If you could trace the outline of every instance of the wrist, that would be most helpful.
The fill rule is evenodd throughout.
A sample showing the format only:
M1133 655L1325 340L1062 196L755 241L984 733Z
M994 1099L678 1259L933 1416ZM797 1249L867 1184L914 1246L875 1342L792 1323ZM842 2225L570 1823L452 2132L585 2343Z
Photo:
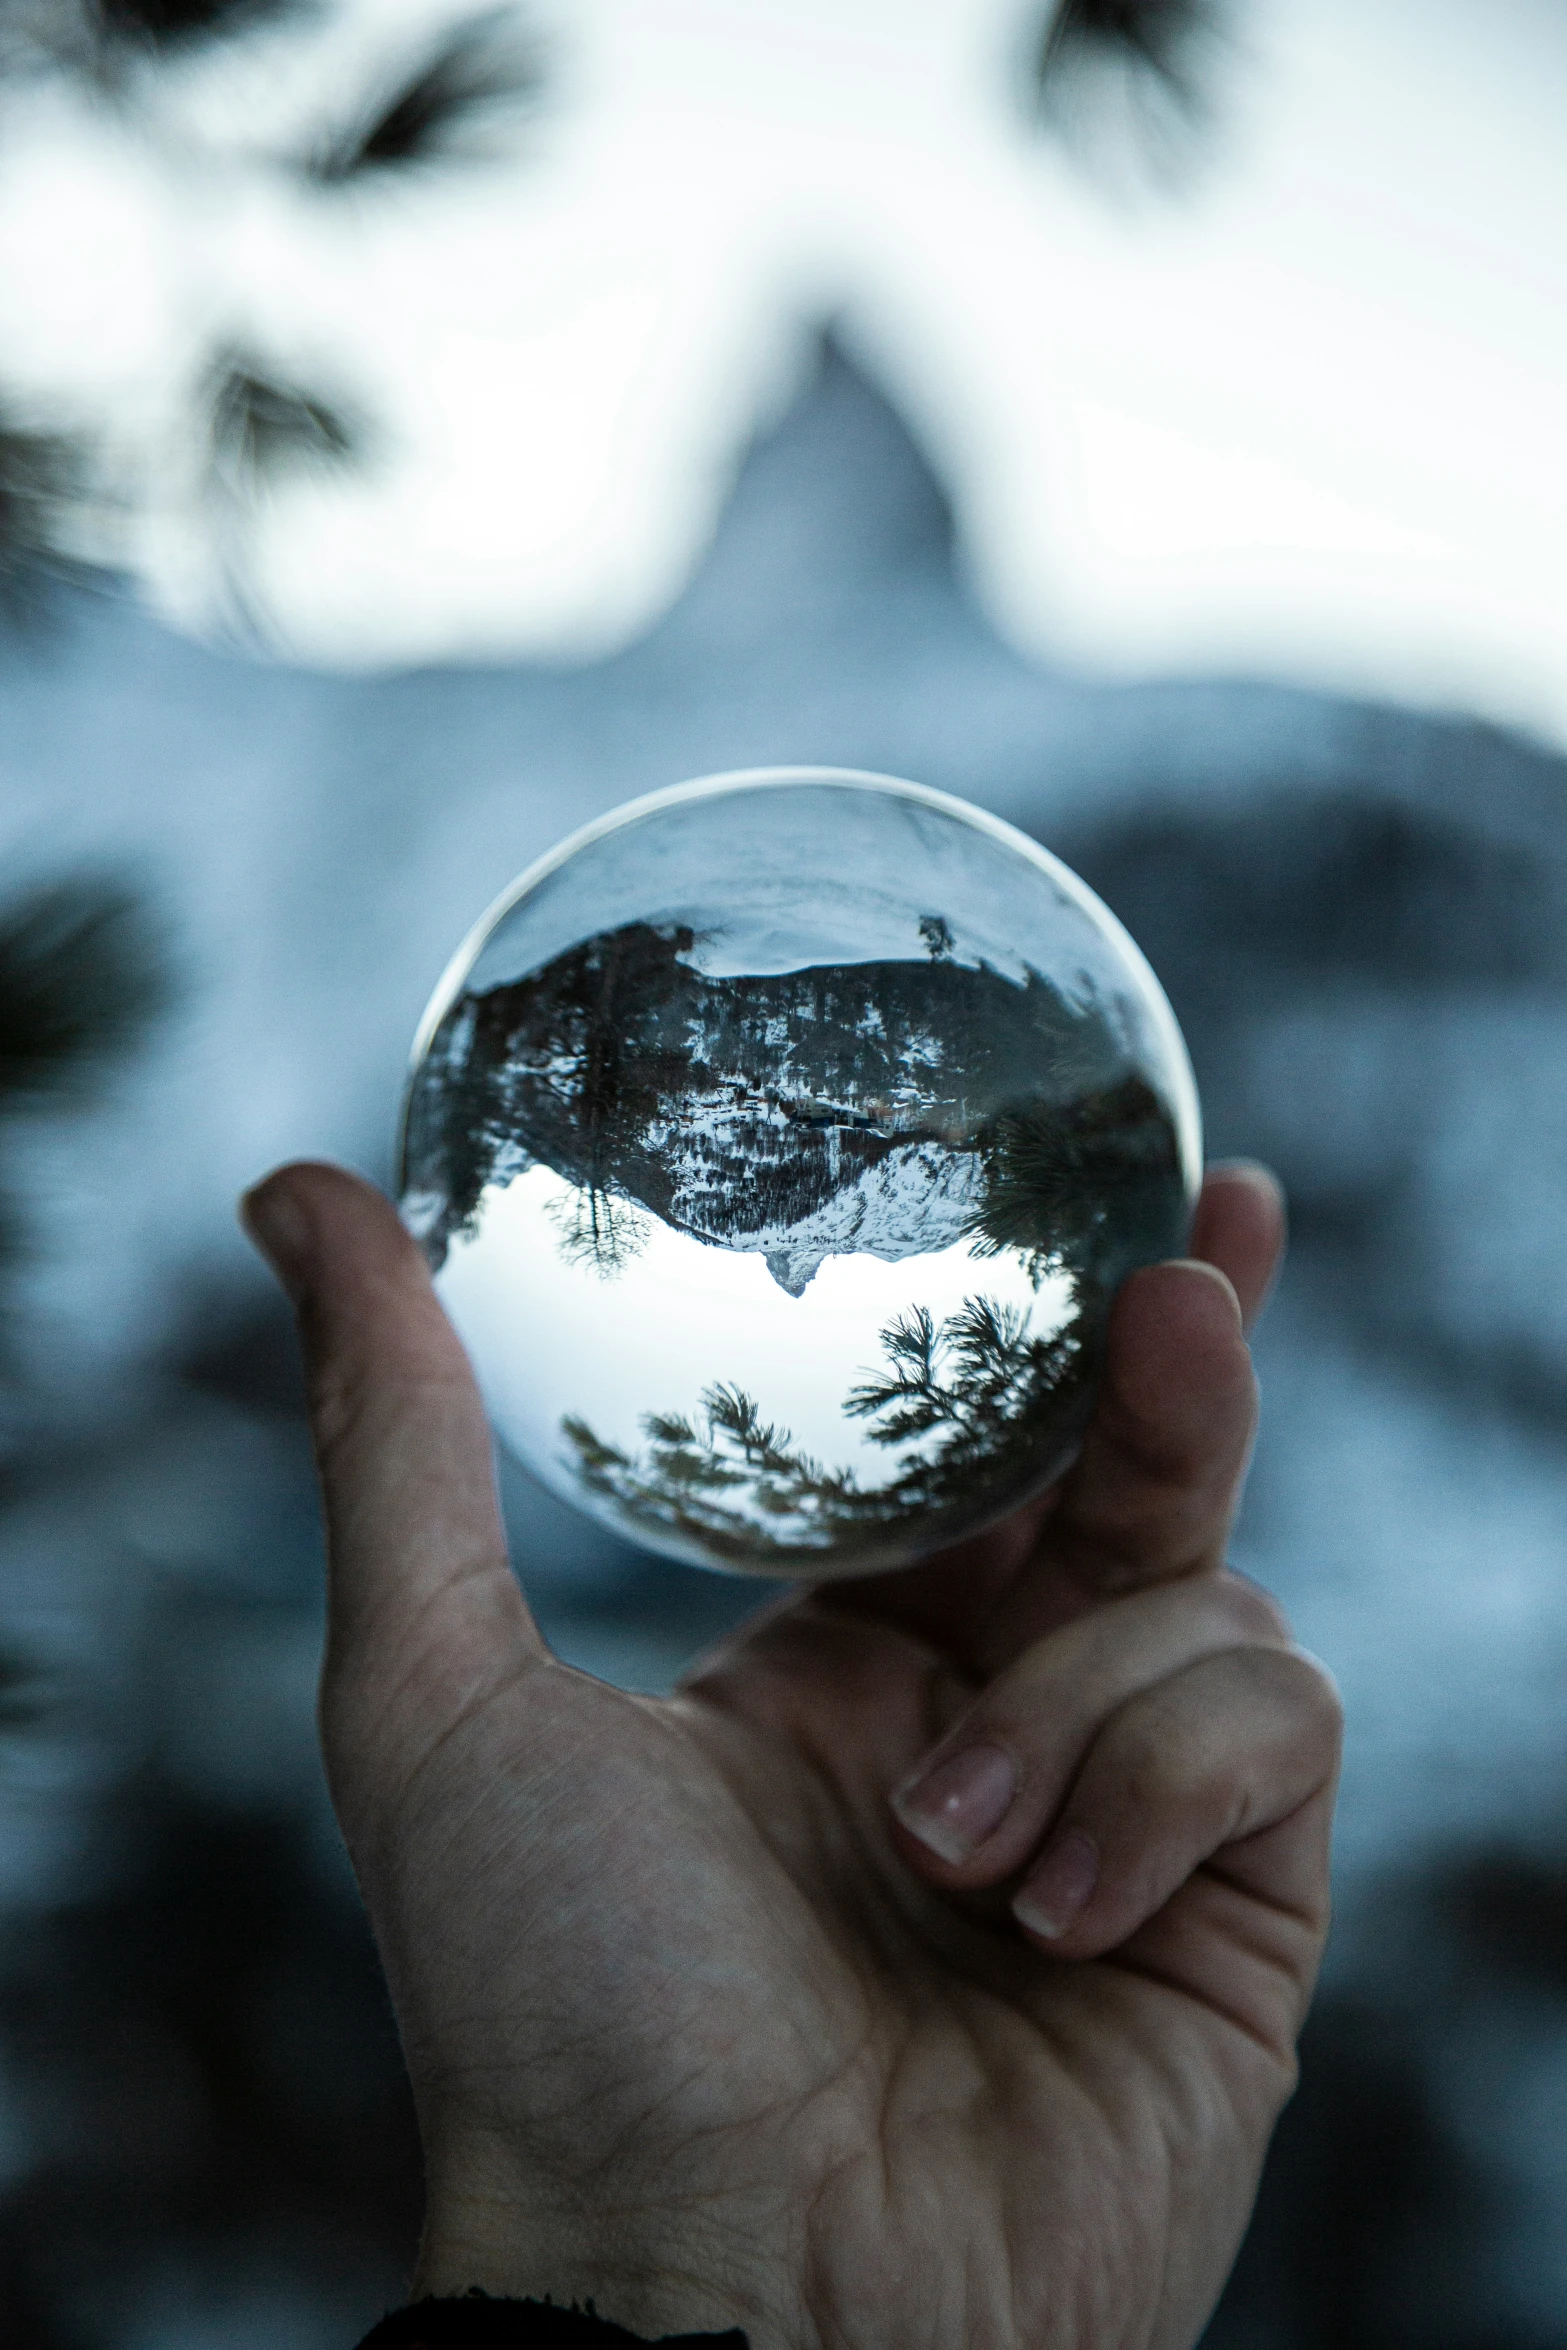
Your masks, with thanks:
M666 2334L745 2332L753 2350L771 2350L799 2339L779 2277L756 2257L755 2245L706 2214L601 2208L590 2215L566 2207L472 2187L432 2192L410 2297L459 2297L476 2288L491 2297L574 2303L652 2341Z
M664 2335L652 2344L594 2311L531 2298L491 2297L475 2290L458 2297L421 2298L387 2314L363 2339L358 2350L751 2350L744 2332L734 2328L723 2333Z

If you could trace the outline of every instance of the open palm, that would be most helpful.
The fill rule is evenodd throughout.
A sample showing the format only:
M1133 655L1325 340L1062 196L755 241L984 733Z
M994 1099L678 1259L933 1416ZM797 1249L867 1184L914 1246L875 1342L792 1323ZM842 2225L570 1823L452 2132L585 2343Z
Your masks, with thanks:
M741 2324L762 2345L1186 2344L1202 2326L1243 2229L1321 1951L1338 1724L1334 1693L1260 1592L1221 1566L1255 1410L1241 1314L1261 1301L1278 1251L1277 1195L1244 1169L1209 1178L1189 1262L1135 1275L1116 1304L1101 1408L1077 1469L1042 1505L926 1567L804 1595L767 1611L664 1701L626 1695L558 1663L542 1645L504 1551L482 1406L419 1255L381 1195L336 1169L295 1167L251 1195L250 1221L300 1304L329 1525L330 1620L322 1718L331 1786L386 1964L417 2098L430 2185L420 2288L581 2297L640 2331Z

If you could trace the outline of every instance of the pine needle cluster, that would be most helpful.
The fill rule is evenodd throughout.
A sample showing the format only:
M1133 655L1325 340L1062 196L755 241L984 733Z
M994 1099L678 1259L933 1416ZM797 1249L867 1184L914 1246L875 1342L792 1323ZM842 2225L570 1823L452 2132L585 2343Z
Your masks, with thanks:
M561 1421L584 1487L649 1533L684 1538L739 1564L774 1559L778 1569L840 1543L889 1548L918 1523L924 1538L973 1511L978 1498L1001 1500L1032 1482L1051 1449L1064 1456L1075 1441L1088 1392L1092 1349L1079 1322L1044 1338L1031 1334L1025 1313L979 1294L940 1324L922 1307L897 1318L879 1333L886 1369L859 1382L844 1401L845 1415L866 1421L871 1442L902 1454L886 1482L867 1486L848 1470L829 1470L783 1427L764 1418L754 1397L730 1381L706 1389L697 1416L650 1412L641 1422L646 1448L635 1456L602 1440L579 1415Z

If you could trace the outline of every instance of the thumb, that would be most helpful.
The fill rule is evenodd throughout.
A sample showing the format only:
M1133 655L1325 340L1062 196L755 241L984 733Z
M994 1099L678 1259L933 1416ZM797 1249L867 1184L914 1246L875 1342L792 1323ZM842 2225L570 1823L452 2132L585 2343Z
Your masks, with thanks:
M328 1639L322 1698L323 1729L334 1780L347 1759L369 1747L384 1759L388 1745L411 1761L496 1684L545 1653L510 1567L499 1513L487 1420L463 1349L434 1294L425 1261L386 1197L361 1179L333 1165L302 1163L272 1173L241 1202L241 1219L292 1299L298 1314L328 1538Z

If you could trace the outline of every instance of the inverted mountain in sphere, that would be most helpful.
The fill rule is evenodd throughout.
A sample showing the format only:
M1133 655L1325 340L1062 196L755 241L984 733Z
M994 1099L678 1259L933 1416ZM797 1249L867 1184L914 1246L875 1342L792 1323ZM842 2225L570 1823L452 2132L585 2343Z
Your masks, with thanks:
M709 976L693 959L702 945L691 928L634 923L593 937L519 980L461 996L440 1024L409 1106L406 1205L435 1263L472 1221L484 1191L542 1162L577 1187L585 1206L569 1242L612 1272L646 1213L709 1244L762 1255L780 1286L798 1296L827 1255L859 1252L891 1261L948 1247L963 1236L1057 1258L1095 1285L1115 1274L1095 1242L1112 1224L1125 1243L1127 1217L1105 1218L1105 1197L1139 1190L1155 1223L1179 1222L1180 1183L1171 1121L1101 1010L1077 1005L1033 970L1020 980L951 959L945 923L927 919L925 959L814 966L782 974Z

